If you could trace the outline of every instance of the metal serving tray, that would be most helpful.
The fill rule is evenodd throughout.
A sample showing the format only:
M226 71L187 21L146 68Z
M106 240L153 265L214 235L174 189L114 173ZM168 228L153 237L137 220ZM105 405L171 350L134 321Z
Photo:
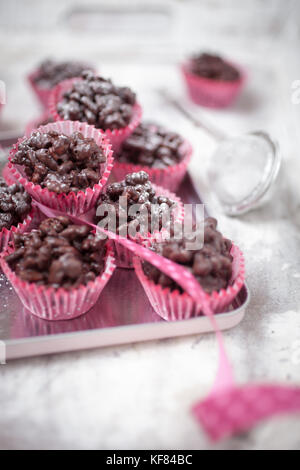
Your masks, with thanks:
M167 322L161 319L153 310L133 270L125 269L117 269L102 293L96 305L85 315L76 319L67 321L51 322L36 318L23 308L21 303L3 274L0 275L0 340L6 344L6 359L10 359L106 346L201 333L212 331L210 320L206 317L199 317L183 321ZM228 329L234 327L243 319L246 307L249 301L249 292L246 284L227 311L216 316L220 329ZM201 203L201 199L194 187L191 178L187 175L181 186L178 194L185 203Z

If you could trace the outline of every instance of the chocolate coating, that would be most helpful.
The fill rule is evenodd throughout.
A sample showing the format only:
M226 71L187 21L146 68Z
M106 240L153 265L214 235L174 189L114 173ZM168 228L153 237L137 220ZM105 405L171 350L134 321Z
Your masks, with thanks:
M148 225L149 231L151 228L151 217L153 217L152 221L156 220L160 230L162 227L163 214L167 211L172 210L176 204L168 198L163 196L157 196L149 180L148 174L143 171L128 174L123 181L111 184L107 187L106 192L100 195L99 201L98 205L105 204L109 204L115 207L117 218L117 226L120 230L121 225L137 222L137 227L144 223ZM129 215L129 208L134 205L139 205L139 211L145 210L145 219L143 214ZM127 204L127 212L125 206L119 204L119 198L124 197ZM107 216L95 218L97 223ZM124 219L120 220L123 215Z
M161 126L157 126L152 124L146 124L144 123L139 125L123 144L120 152L117 158L120 162L124 162L156 168L165 168L177 164L182 158L182 154L180 150L183 143L183 140L177 133L168 131Z
M75 225L66 217L61 217L45 219L36 230L23 234L16 234L14 237L15 251L5 258L8 264L18 277L24 281L57 288L61 287L69 289L84 285L93 280L103 272L104 266L104 258L106 251L105 242L91 232L91 228L85 225Z
M230 254L232 244L230 240L224 238L220 232L216 230L217 222L214 218L206 218L204 228L204 245L202 249L196 250L187 250L185 247L185 240L170 240L161 244L157 244L152 248L159 254L187 268L196 278L204 290L209 293L227 288L232 275L232 262L233 258ZM163 288L167 287L182 292L182 288L174 281L148 262L143 262L143 268L146 276L157 284L160 284Z
M193 57L191 61L191 71L195 74L208 79L223 81L235 81L240 78L240 74L238 70L234 67L225 61L219 56L206 53L201 54Z
M35 78L35 83L42 88L50 89L57 85L60 82L64 80L80 76L83 71L88 70L92 70L92 66L75 61L62 61L62 62L51 60L45 60L40 64L38 69L38 73Z
M93 186L98 183L102 176L101 167L101 163L105 163L105 156L102 149L98 147L95 141L90 138L84 138L82 134L78 132L74 132L71 136L67 136L54 131L43 133L39 131L34 131L29 138L20 143L18 150L12 159L12 163L24 166L26 175L30 181L56 193L63 193L76 192Z
M117 129L125 127L129 124L132 116L132 108L136 101L135 95L128 87L117 87L111 81L95 75L91 72L83 72L80 76L84 79L75 82L69 91L65 92L62 99L57 105L57 113L65 120L72 120L86 122L104 130L109 129Z
M13 226L17 226L27 216L31 209L31 198L29 194L25 191L24 187L18 184L7 185L4 178L0 177L0 231L4 228L9 229Z

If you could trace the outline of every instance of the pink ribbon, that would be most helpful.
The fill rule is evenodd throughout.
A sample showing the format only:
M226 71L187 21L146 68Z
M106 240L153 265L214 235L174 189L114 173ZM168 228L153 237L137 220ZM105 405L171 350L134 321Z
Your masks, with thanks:
M68 215L68 217L76 223L83 223L87 224L97 231L116 241L141 258L151 263L179 284L193 299L197 303L201 300L203 313L209 318L217 338L219 349L219 362L217 374L213 387L207 398L200 400L192 409L193 414L201 423L203 427L212 440L219 440L250 428L263 419L281 413L287 413L300 412L300 387L290 386L260 384L239 386L235 384L232 368L224 346L223 336L218 326L213 312L207 302L205 293L200 285L187 269L128 239L106 230L93 224L87 220ZM49 217L66 214L48 208L39 203L35 202L42 212Z

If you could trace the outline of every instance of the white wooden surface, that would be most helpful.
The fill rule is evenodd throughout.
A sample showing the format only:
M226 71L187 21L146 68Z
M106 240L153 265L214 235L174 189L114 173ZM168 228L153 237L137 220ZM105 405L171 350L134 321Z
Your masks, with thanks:
M37 106L24 80L24 76L37 60L47 55L83 57L94 61L103 74L135 88L145 109L145 116L156 119L179 131L194 143L195 153L190 169L211 213L218 217L220 229L244 249L247 263L248 283L252 293L252 300L245 319L239 327L225 333L226 346L233 363L238 381L276 381L300 384L299 346L300 334L300 256L299 131L300 105L291 104L291 82L300 79L298 5L291 1L229 1L193 2L165 2L177 11L175 26L163 37L142 37L135 41L127 35L119 43L115 33L112 37L94 33L82 35L64 30L54 13L63 14L63 8L73 2L56 2L30 2L37 10L17 11L15 1L0 5L1 43L5 45L1 52L0 77L7 83L8 101L1 120L0 130L22 128L28 119L38 114ZM190 406L208 392L216 372L217 350L214 335L202 335L91 351L16 361L0 367L0 448L80 448L119 449L146 448L191 449L224 448L229 449L300 448L300 416L273 420L240 437L212 446L189 412ZM235 134L253 129L263 128L273 133L281 143L284 156L284 181L271 205L237 219L231 219L223 215L207 184L206 170L214 145L207 136L196 130L179 115L160 101L155 91L158 86L165 85L184 100L184 91L175 64L185 52L208 46L223 52L244 64L249 72L249 80L243 95L230 111L191 110L221 127L224 131ZM41 7L45 14L40 17Z

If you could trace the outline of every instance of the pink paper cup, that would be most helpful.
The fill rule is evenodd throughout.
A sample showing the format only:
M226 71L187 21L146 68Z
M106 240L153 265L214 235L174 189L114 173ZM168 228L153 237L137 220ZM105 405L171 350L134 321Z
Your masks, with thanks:
M51 117L48 110L47 110L39 116L39 117L28 122L25 129L25 136L27 136L29 137L33 131L38 129L42 125L41 123L45 122L47 119Z
M129 163L118 162L116 158L112 172L117 181L124 179L127 174L134 172L145 171L149 176L150 182L174 192L178 189L187 171L187 168L192 156L193 150L191 145L188 141L184 141L180 150L182 155L182 159L178 164L161 169L148 167L149 166L136 165Z
M116 261L116 266L119 268L129 269L133 269L133 258L134 256L132 252L116 241L112 240L112 244L114 248L114 252ZM134 237L136 238L129 237L131 240L137 243L145 245L147 244L147 241L141 236Z
M235 66L240 71L240 79L230 82L214 80L198 76L191 72L190 63L188 62L181 65L181 71L185 81L188 93L191 99L195 104L212 108L224 108L230 106L234 101L240 92L245 82L246 77L244 72L239 68Z
M165 196L167 197L176 203L172 216L174 222L182 223L184 219L184 206L180 198L173 193L169 191L164 188L154 185L152 185L155 190L157 195ZM133 261L134 255L132 252L116 241L112 241L115 251L116 265L121 268L133 269ZM141 234L139 232L135 238L128 236L131 240L137 243L142 244L145 246L149 246L154 240L160 241L163 237L166 232L164 228L158 232L157 231L152 234L149 232L147 237L145 237Z
M118 152L124 140L126 140L129 136L140 123L142 116L142 108L137 102L133 107L133 114L130 123L125 127L120 129L108 130L102 130L106 137L111 143L113 151ZM53 90L50 97L49 102L49 110L51 114L55 121L59 121L63 120L57 111L57 105L61 100L63 98L63 94L70 89L75 82L83 79L79 78L74 78L63 81L56 86Z
M57 320L70 320L82 315L92 308L98 300L100 294L111 277L115 269L115 265L113 251L108 243L105 261L105 267L103 273L94 280L87 284L71 290L67 290L62 288L56 289L51 287L39 286L33 283L29 283L21 280L16 275L10 268L4 258L14 250L10 247L6 252L1 254L0 262L3 271L7 278L11 283L15 291L25 308L38 317L43 319L52 321Z
M143 270L141 261L138 257L134 257L133 262L136 273L155 312L165 320L172 321L183 320L198 316L202 314L202 303L196 304L192 298L187 293L181 293L177 290L172 291L168 288L164 288L158 284L155 284L152 280L148 279ZM206 294L206 298L210 307L214 313L219 313L224 311L236 297L243 285L245 280L245 267L243 254L236 245L232 245L231 253L233 257L233 273L231 282L227 289L216 291L210 294Z
M9 162L3 167L2 172L2 176L5 180L8 185L10 185L16 183L17 183L17 181L13 176L9 167Z
M91 188L87 188L85 191L71 192L67 194L58 194L29 181L22 166L12 164L11 160L18 150L20 143L24 141L27 137L20 139L10 152L9 163L6 173L6 178L14 179L23 185L28 193L38 202L50 208L75 216L83 214L87 212L95 206L96 202L106 183L111 172L113 164L113 153L110 144L103 133L97 129L84 123L72 121L61 121L42 126L37 130L43 132L56 131L70 136L73 132L80 131L85 138L93 138L98 146L102 148L106 158L106 162L100 166L102 175L98 183Z
M0 252L6 251L9 245L13 240L14 233L24 233L30 231L34 226L39 215L39 211L36 206L32 206L32 208L28 215L24 218L25 219L16 226L12 226L9 230L4 227L0 232Z
M48 107L49 98L51 93L51 88L45 88L38 86L35 80L39 74L39 69L37 69L27 76L28 83L41 104L46 110Z

